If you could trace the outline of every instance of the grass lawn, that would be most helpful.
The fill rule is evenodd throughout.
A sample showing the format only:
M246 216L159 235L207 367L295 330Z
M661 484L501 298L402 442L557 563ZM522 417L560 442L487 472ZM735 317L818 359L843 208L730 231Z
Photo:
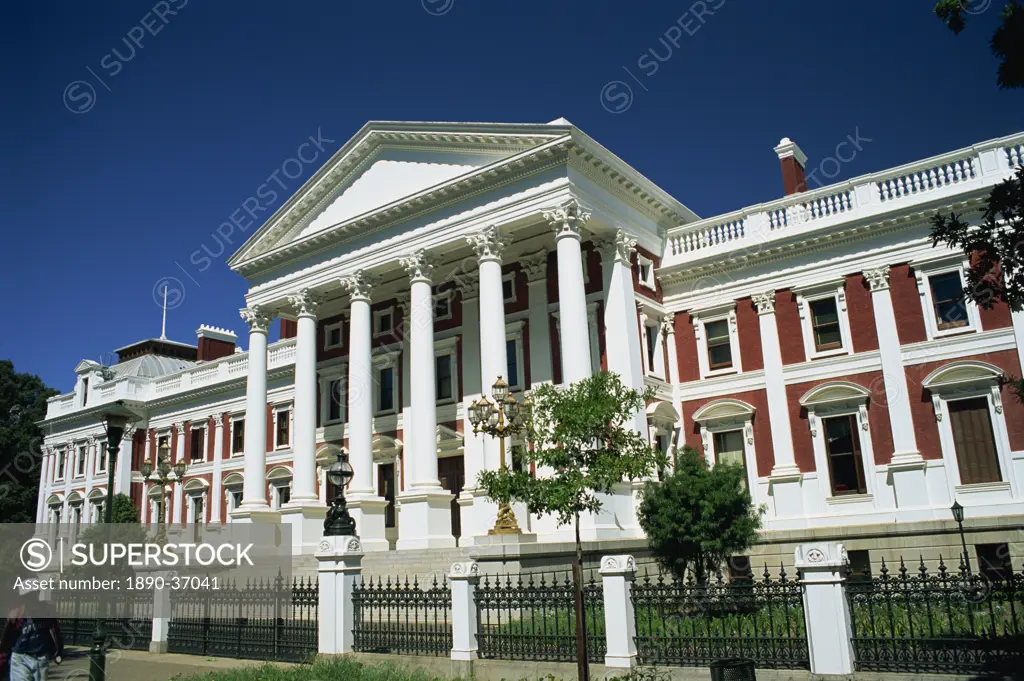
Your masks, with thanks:
M177 677L176 681L452 681L448 678L433 676L425 671L389 664L365 664L349 658L320 659L310 664L282 667L271 664L237 669L219 671L181 677Z

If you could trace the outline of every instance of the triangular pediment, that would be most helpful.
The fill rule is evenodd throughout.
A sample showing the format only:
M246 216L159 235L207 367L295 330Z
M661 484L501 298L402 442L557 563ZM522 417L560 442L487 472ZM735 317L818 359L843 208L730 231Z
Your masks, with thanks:
M572 124L487 124L370 122L321 167L229 260L231 267L251 259L385 210L393 210L404 201L423 196L465 176L478 172L570 134Z

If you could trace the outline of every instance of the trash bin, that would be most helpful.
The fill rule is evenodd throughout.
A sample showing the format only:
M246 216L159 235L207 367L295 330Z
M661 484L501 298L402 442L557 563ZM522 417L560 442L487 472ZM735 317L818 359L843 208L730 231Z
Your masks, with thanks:
M738 658L717 660L711 663L710 668L712 681L756 681L754 664L752 660Z

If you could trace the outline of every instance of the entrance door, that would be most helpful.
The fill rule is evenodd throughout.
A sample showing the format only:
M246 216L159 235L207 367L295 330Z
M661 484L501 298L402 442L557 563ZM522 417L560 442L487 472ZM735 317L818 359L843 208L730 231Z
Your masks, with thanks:
M456 538L461 537L461 521L460 508L457 503L457 499L465 484L464 457L460 456L442 458L438 459L438 472L441 485L445 490L451 492L454 496L451 502L451 517L452 533Z

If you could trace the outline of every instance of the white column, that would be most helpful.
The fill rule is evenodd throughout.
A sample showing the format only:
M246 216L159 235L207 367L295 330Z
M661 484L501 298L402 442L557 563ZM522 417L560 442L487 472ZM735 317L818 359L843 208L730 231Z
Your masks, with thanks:
M903 365L896 321L889 286L890 267L886 266L862 272L870 287L881 361L886 402L894 447L894 451L888 469L891 474L897 506L902 508L929 506L928 490L925 480L925 463L917 448L915 432L910 404L909 386ZM875 461L864 461L864 471L872 471Z
M581 256L581 233L583 225L589 220L591 214L583 209L576 200L572 199L558 208L544 213L544 217L555 227L558 270L559 312L559 325L563 382L570 384L591 376L592 370L585 287Z
M98 445L95 440L91 438L86 447L86 460L85 469L86 483L83 506L83 523L94 523L92 512L92 503L90 499L90 495L95 483L95 462L98 455Z
M452 628L453 646L451 652L451 660L456 663L470 663L478 658L478 615L475 599L475 592L480 573L478 564L473 561L453 563L449 572L452 606ZM471 667L453 670L460 676L470 677Z
M409 481L401 497L398 549L439 548L453 547L456 541L451 533L450 502L453 496L442 489L439 482L436 444L437 430L433 314L434 310L431 281L434 264L424 250L420 250L400 260L402 265L408 272L411 284L409 322L409 340L411 407L413 418L411 429L405 429L406 441L413 440L416 444L413 456L406 459L405 473Z
M50 455L48 448L41 446L40 451L40 479L37 504L36 525L42 525L46 520L46 499L50 482L49 477Z
M753 295L753 301L758 310L769 419L771 428L774 462L770 478L775 515L779 517L802 516L803 508L801 487L803 475L795 463L791 422L789 416L787 397L783 379L783 368L780 343L775 312L775 290Z
M354 623L353 590L360 575L363 550L359 538L351 536L329 536L323 538L316 553L319 581L318 634L319 641L318 652L324 655L339 655L353 652L353 631Z
M485 534L492 526L497 514L497 506L488 500L485 491L476 487L479 472L485 469L483 436L473 432L473 426L469 418L469 406L480 397L481 391L479 301L479 281L473 271L460 276L459 286L462 302L462 334L463 449L465 469L465 485L459 498L462 526L461 546L474 543L474 536Z
M183 524L184 490L184 484L183 480L175 478L174 485L173 523L177 525ZM174 458L175 463L185 461L185 424L182 422L176 425L177 432L176 447Z
M608 371L619 374L626 387L642 391L644 387L644 374L642 364L642 354L631 268L631 257L637 241L620 228L612 237L602 240L599 245L604 277L604 325ZM640 409L634 416L632 425L634 432L645 433L647 427L645 414Z
M300 506L311 505L320 506L316 491L316 470L315 455L317 392L317 319L316 312L320 301L309 289L303 289L298 294L288 297L297 314L297 327L294 392L293 470L292 490L289 505Z
M240 314L250 327L244 435L244 479L242 505L232 515L239 521L252 520L251 514L271 512L266 499L266 432L267 392L267 335L271 317L258 306L240 309Z
M153 615L151 639L149 649L150 653L168 653L168 638L170 618L172 614L170 576L169 572L144 572L140 574L145 577L151 577L155 580L162 579L166 585L162 589L153 588Z
M386 500L377 496L373 476L372 432L373 428L373 384L371 348L371 292L377 281L367 273L357 272L341 280L342 287L350 294L350 328L348 378L348 432L350 461L354 475L346 497L365 551L387 551L390 547L385 535L385 518Z
M121 493L130 495L132 453L134 438L134 431L129 432L125 432L122 439L118 458L116 464L114 483L114 494ZM104 479L106 485L107 477L105 474Z
M223 490L223 461L224 439L224 414L216 414L214 418L214 430L215 436L213 452L212 479L212 491L210 497L210 524L219 524L223 522L221 511L221 503L224 497Z
M805 627L807 633L811 672L816 677L824 676L849 677L854 673L852 638L853 633L848 602L844 588L846 568L848 561L846 549L841 543L829 543L800 544L795 551L795 562L803 588Z
M634 557L630 555L603 556L599 572L602 578L606 641L605 667L629 670L637 665L637 652L635 643L636 631L636 623L631 592L632 584L635 578L636 568Z
M151 521L150 504L149 497L150 483L145 479L143 482L142 498L140 516L140 522L143 526L147 526ZM144 461L149 460L152 464L151 451L151 440L149 427L144 430Z

